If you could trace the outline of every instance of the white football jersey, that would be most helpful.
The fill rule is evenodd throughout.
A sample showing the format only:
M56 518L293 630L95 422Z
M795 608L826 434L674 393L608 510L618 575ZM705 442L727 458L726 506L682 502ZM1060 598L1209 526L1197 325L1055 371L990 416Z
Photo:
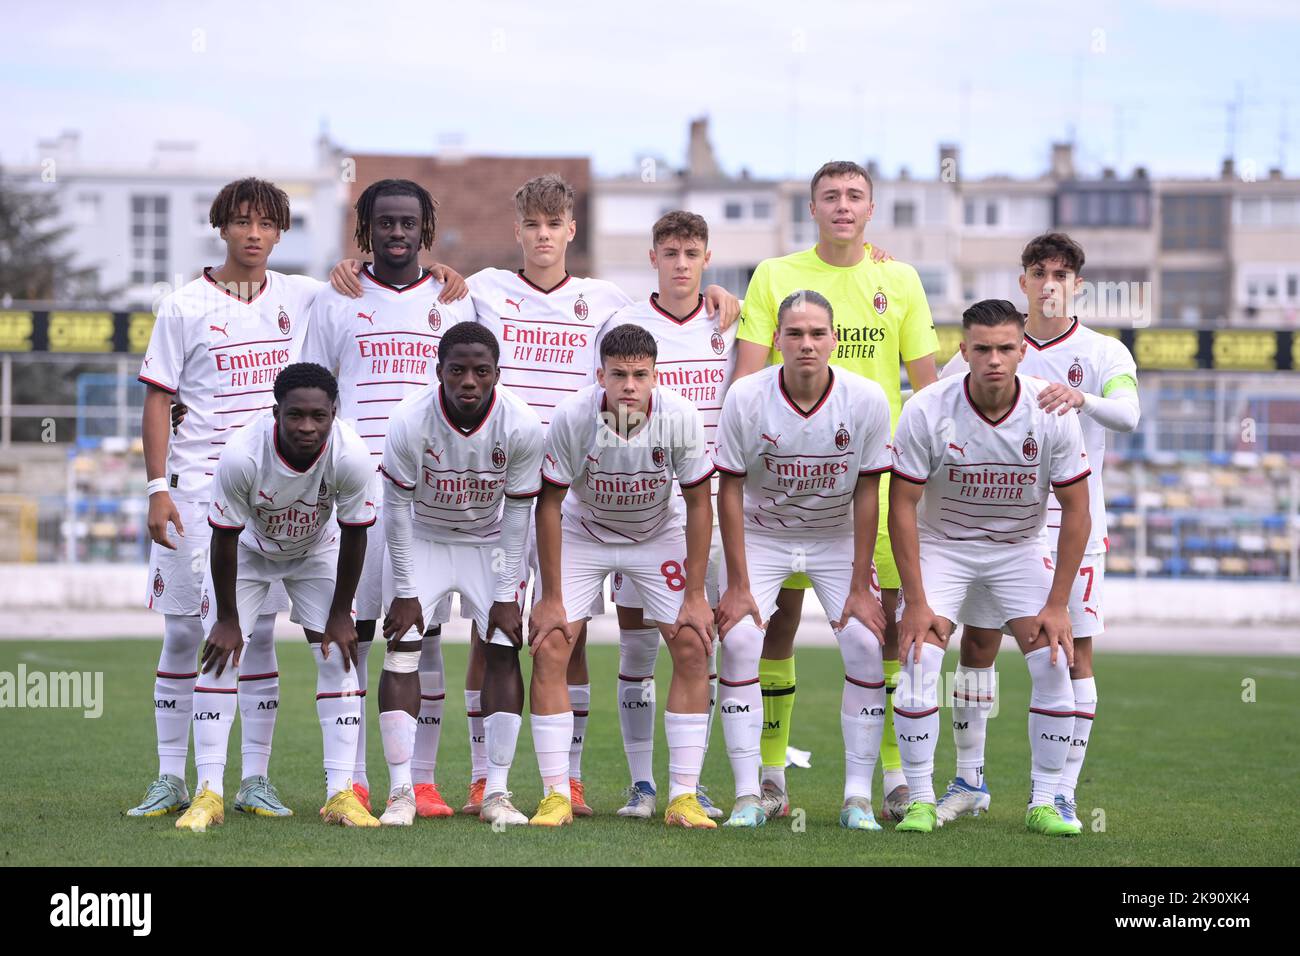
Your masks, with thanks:
M707 452L701 419L693 405L674 391L660 387L653 389L647 419L630 437L624 438L611 428L613 412L607 404L604 388L592 384L559 404L547 433L542 480L570 490L561 507L565 531L604 544L642 543L683 529L684 510L673 491L674 478L687 489L710 479L714 469Z
M1104 396L1109 382L1126 375L1136 383L1137 371L1131 352L1117 339L1081 325L1076 318L1066 332L1051 340L1038 341L1026 334L1027 347L1025 356L1018 368L1018 373L1052 383L1067 384L1089 394ZM1107 515L1103 487L1103 469L1108 430L1091 416L1076 411L1092 471L1088 479L1092 526L1086 553L1108 551ZM1050 548L1056 550L1059 531L1060 508L1053 494L1049 499L1046 533ZM943 369L943 377L966 374L970 368L958 351Z
M268 411L231 439L218 464L209 511L209 525L224 530L242 529L240 544L270 559L285 560L303 557L329 546L336 536L335 507L338 525L369 526L376 522L375 502L371 495L374 467L364 442L346 422L336 418L326 443L306 470L298 471L280 452L277 428L272 414Z
M202 275L162 299L138 379L174 395L189 410L170 442L166 474L170 494L178 500L205 501L210 498L212 478L223 448L236 431L273 405L273 382L283 368L298 359L312 304L324 283L304 276L288 275L268 270L262 290L247 303L224 289L205 269Z
M474 320L473 307L468 297L452 303L437 302L444 286L427 273L418 281L399 289L376 279L367 266L361 273L362 296L354 300L327 287L318 298L302 351L302 360L318 363L338 375L340 414L366 442L377 466L382 457L389 417L396 405L411 393L436 382L437 349L443 333L454 324Z
M918 527L922 536L953 540L989 540L1001 543L1018 543L1038 537L1045 524L1050 486L1066 486L1087 478L1091 472L1077 416L1048 414L1038 408L1037 396L1047 383L1017 374L1015 400L1005 415L996 421L987 420L970 399L968 376L944 378L914 395L904 406L893 440L893 477L926 486L918 512Z
M733 383L727 394L718 430L715 462L720 472L744 478L744 511L746 524L786 538L853 536L852 503L859 476L889 472L890 406L884 391L877 383L844 369L832 368L827 391L807 413L796 406L785 390L783 366L771 366Z
M492 331L500 343L501 384L511 389L536 411L544 424L549 425L560 402L593 382L596 359L595 331L619 309L631 304L631 299L614 284L598 279L569 276L549 291L533 285L520 272L491 268L476 273L468 282L479 322Z
M538 417L521 398L498 385L486 418L470 433L463 432L449 420L440 385L431 385L410 395L392 412L381 472L412 498L413 533L422 538L452 544L482 544L499 540L504 497L531 498L539 494L544 430Z

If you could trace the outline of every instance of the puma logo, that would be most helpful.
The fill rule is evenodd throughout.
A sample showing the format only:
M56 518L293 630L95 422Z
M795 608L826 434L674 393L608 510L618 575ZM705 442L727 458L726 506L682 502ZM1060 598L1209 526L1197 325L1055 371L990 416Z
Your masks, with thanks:
M521 311L522 302L525 300L522 296L518 302L509 298L505 298L506 303L514 306L517 312Z
M223 326L210 325L208 330L213 331L220 332L223 336L228 337L228 322Z
M969 443L969 439L965 444L959 446L951 442L948 443L947 447L956 451L964 458L965 456L965 448Z
M545 457L545 461L558 468L558 462L556 458L552 455L550 453L546 453L544 457Z
M429 456L434 458L435 462L441 465L441 456L443 452L439 452L435 453L432 449L426 447L426 452Z
M599 464L599 456L594 457L589 454L585 456L588 461L595 464Z
M1099 619L1097 612L1091 608L1086 607L1083 609L1085 613L1090 614Z
M264 499L271 503L274 503L273 495L269 495L265 492L259 489L258 494L259 498Z
M765 433L761 433L761 438L771 443L775 447L779 447L779 442L780 434L775 437L770 436Z
M218 502L214 501L213 505L218 511L224 519L226 513L224 507Z
M366 319L369 324L373 327L373 317L375 310L372 310L372 312L368 314L358 311L356 317Z
M147 369L149 366L151 361L151 357L146 356L144 360L144 365Z

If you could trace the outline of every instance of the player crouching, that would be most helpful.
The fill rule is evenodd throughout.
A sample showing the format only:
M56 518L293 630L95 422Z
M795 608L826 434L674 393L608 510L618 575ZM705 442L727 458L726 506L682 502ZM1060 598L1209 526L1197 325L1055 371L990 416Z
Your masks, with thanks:
M708 662L713 641L713 616L704 591L712 522L709 479L715 471L708 457L702 419L691 402L656 382L657 344L649 331L629 323L610 330L601 341L598 381L559 403L547 434L536 529L542 592L529 620L529 639L534 660L531 687L531 726L545 793L532 825L559 826L573 821L568 768L574 721L565 677L573 642L606 576L618 572L635 584L649 618L659 623L674 665L665 718L670 774L670 800L664 820L670 826L716 829L696 795L706 747L710 695ZM685 515L674 491L674 478L681 487Z
M726 827L758 827L767 821L760 800L760 744L763 714L759 669L764 624L771 618L782 583L795 571L805 571L832 624L845 667L841 720L845 746L846 776L840 824L848 829L879 830L870 803L871 783L883 733L886 697L881 649L885 622L872 560L877 535L879 476L889 469L890 408L883 389L874 382L828 364L836 345L832 304L815 291L794 292L779 305L774 342L784 361L733 383L726 397L717 434L716 465L722 476L718 497L726 569L717 616L723 651L719 672L722 722L735 782L736 800Z
M931 832L937 823L932 767L939 729L938 690L945 647L968 593L983 588L1025 655L1032 686L1028 720L1031 758L1031 796L1025 823L1032 832L1069 837L1079 832L1055 810L1054 799L1070 746L1075 712L1068 665L1074 660L1068 602L1089 535L1088 460L1077 415L1060 416L1039 407L1038 396L1049 383L1015 374L1025 352L1024 317L1005 300L984 300L965 310L961 351L971 369L966 376L944 379L915 395L904 408L895 434L889 524L904 597L899 609L900 658L905 667L894 700L896 734L912 800L899 831ZM1062 509L1055 567L1040 533L1047 517L1049 485Z
M175 825L198 833L224 821L222 789L228 738L234 715L240 657L274 582L283 582L318 664L317 709L324 739L327 800L323 816L327 823L372 827L380 825L361 805L350 786L362 705L356 677L357 637L350 610L364 560L367 528L375 522L375 508L367 493L373 470L366 444L344 421L336 422L337 382L329 372L314 363L289 364L274 380L274 410L243 427L228 443L216 468L209 519L212 530L211 557L199 611L207 637L196 694L203 694L194 716L195 755L200 789L191 806Z
M472 611L486 666L482 695L488 766L480 819L498 826L527 824L527 818L512 806L506 785L522 720L523 687L518 655L523 640L520 604L526 584L523 567L533 500L539 493L543 438L542 421L520 397L499 386L499 342L489 329L467 321L454 326L442 337L436 369L438 383L414 392L397 406L390 418L381 470L385 478L384 508L388 553L382 589L389 600L383 634L388 642L383 677L389 688L380 718L392 789L381 824L410 826L417 810L410 777L421 691L417 668L424 625L441 602L455 591Z

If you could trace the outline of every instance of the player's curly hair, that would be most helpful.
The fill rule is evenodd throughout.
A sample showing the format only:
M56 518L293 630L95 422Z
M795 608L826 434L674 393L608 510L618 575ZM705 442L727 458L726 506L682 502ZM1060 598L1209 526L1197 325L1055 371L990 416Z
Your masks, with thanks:
M499 342L493 332L485 326L473 321L464 321L453 326L442 336L438 348L438 365L442 366L444 358L455 346L469 344L481 344L487 346L495 363L499 362L500 354Z
M833 308L829 300L821 294L813 290L799 290L790 294L783 300L778 308L777 317L778 328L785 317L791 312L801 313L808 302L824 309L827 313L832 328L834 328L834 317Z
M699 239L707 249L708 241L708 228L706 220L700 215L682 210L676 210L665 213L654 225L652 231L652 246L658 246L661 242L671 239L691 240Z
M630 323L625 323L610 330L601 341L600 355L602 363L611 358L623 359L650 358L653 362L657 360L657 344L652 334L643 327Z
M273 220L280 231L289 231L291 222L288 194L270 181L249 177L229 183L220 190L210 207L209 220L212 227L220 229L229 225L238 215L242 206L247 203L249 207L249 214L258 213Z
M1029 242L1024 249L1021 256L1022 266L1025 270L1036 264L1052 260L1060 260L1073 272L1077 275L1081 272L1085 261L1083 248L1066 234L1058 232L1049 232L1036 237Z
M298 388L318 388L324 392L331 401L337 400L338 394L337 380L331 372L316 363L301 362L288 365L276 377L273 388L274 397L277 403L283 402L289 392Z
M975 325L993 327L1004 324L1016 324L1023 330L1025 317L1010 301L997 299L986 299L975 303L964 311L962 319L963 328L968 329Z
M874 185L869 172L862 166L856 162L839 160L841 161L830 161L822 165L813 176L810 183L810 193L812 198L816 199L816 188L820 179L829 176L860 176L865 180L868 186L868 198L873 197Z
M419 200L421 211L420 247L427 250L433 246L436 230L436 210L438 203L424 187L410 180L402 179L382 179L365 188L355 205L356 221L354 241L358 249L367 254L372 252L371 239L373 212L375 201L382 196L395 195L413 196Z

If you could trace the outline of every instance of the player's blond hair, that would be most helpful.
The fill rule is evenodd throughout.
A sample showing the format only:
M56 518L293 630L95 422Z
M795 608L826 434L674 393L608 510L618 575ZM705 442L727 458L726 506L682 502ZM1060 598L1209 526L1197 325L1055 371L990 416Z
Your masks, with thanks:
M517 216L521 221L531 213L547 216L558 215L572 217L575 206L575 194L572 186L557 174L552 173L536 177L523 184L516 192L514 198Z
M675 210L664 214L652 227L652 245L656 247L667 239L700 240L707 249L708 243L708 228L706 220L700 215L682 210Z

